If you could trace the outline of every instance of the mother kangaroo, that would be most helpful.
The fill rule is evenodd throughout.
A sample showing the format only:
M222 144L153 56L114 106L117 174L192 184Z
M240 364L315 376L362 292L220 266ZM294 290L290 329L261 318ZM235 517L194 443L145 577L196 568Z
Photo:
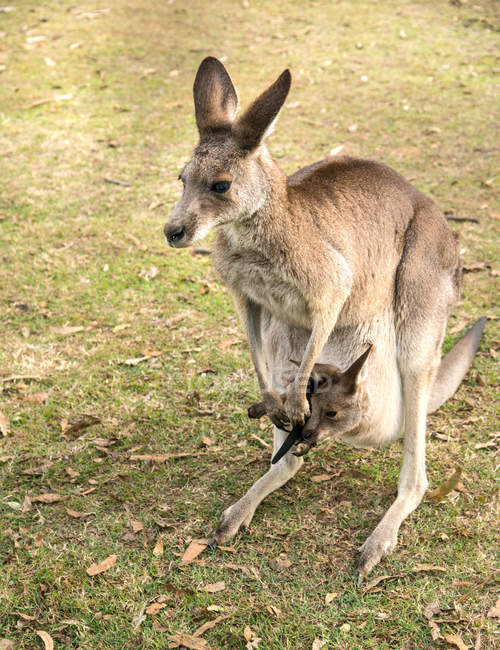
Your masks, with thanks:
M201 63L194 84L195 111L200 141L179 177L185 187L164 230L167 240L172 247L186 247L215 229L213 256L216 270L230 290L247 335L266 410L275 424L274 443L276 452L286 436L278 427L303 424L310 413L305 391L312 368L321 354L341 368L346 368L371 344L373 349L365 365L377 398L370 401L377 406L365 416L363 443L379 446L391 441L404 431L404 450L397 497L359 552L358 569L365 576L396 544L400 524L420 502L427 488L425 461L426 414L448 316L459 295L461 271L457 239L437 206L391 168L376 162L343 156L318 161L287 178L264 144L289 91L292 77L288 69L237 118L238 99L232 81L221 62L210 56ZM251 520L255 508L250 494L257 486L261 498L284 482L301 467L302 458L287 453L241 500L226 510L215 538L222 542ZM283 385L291 352L301 360L288 386ZM270 324L277 321L283 324L281 337ZM285 404L278 394L286 388Z

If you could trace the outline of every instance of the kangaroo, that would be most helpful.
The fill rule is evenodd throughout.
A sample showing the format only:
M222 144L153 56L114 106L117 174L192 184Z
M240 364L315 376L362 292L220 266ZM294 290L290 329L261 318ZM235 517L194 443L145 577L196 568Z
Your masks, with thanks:
M200 141L179 177L185 187L163 232L172 247L186 247L215 229L214 266L231 293L245 330L267 413L275 424L275 446L278 450L287 434L278 427L303 425L310 412L305 390L311 372L326 346L338 356L335 366L346 367L371 343L370 366L384 392L379 392L380 401L365 418L366 423L357 439L385 444L404 428L404 452L396 499L361 549L358 568L365 575L396 545L399 526L420 502L426 490L425 451L426 414L448 316L460 293L461 269L457 239L437 206L396 172L381 163L344 156L329 158L304 168L287 178L267 149L265 141L292 85L288 69L237 118L238 97L227 71L218 60L210 56L201 63L194 82L194 105ZM226 510L218 534L219 541L234 534L250 515L239 508ZM288 452L275 466L272 490L296 471L303 459ZM282 375L291 344L299 341L300 366L286 389L286 403L279 397L285 388ZM273 318L286 328L277 338L270 330Z

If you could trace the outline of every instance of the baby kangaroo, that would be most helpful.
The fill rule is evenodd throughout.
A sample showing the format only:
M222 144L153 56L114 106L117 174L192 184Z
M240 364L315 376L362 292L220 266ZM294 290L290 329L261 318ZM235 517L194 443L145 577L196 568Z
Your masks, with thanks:
M371 354L386 390L379 413L370 416L371 433L362 435L383 442L405 428L405 443L397 498L363 547L359 570L366 573L395 546L400 524L418 504L426 490L425 453L426 414L448 316L459 294L461 271L457 239L437 206L392 169L376 162L342 156L316 162L287 178L267 149L265 140L289 92L292 78L288 69L239 116L237 94L225 67L216 59L210 56L200 64L193 87L195 110L200 141L180 175L185 189L164 229L169 245L184 248L214 229L216 233L213 254L215 268L230 290L248 336L251 353L268 414L278 427L302 425L309 413L306 389L310 373L326 347L340 356L338 367L346 367L372 342L377 354ZM277 464L283 483L299 459L288 452ZM289 358L299 358L300 365L292 381L283 385L282 372ZM277 338L268 333L270 315L288 328ZM291 356L282 345L293 338L302 340ZM283 432L275 429L275 444L282 442ZM236 514L227 530L239 529ZM286 385L286 404L279 398Z

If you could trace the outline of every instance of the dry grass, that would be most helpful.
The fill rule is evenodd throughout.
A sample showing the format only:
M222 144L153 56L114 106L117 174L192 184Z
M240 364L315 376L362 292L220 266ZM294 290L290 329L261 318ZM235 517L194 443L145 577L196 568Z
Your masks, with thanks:
M10 422L10 434L0 439L1 530L0 535L0 638L14 639L18 648L42 647L36 629L49 632L59 648L165 648L169 634L190 632L215 615L228 616L204 635L211 647L244 648L247 624L262 639L259 648L311 648L314 639L325 639L329 648L434 648L424 609L432 600L440 602L441 634L458 634L470 647L494 648L497 626L486 614L495 601L496 526L495 497L495 447L482 447L497 431L496 386L498 275L498 205L495 201L495 126L496 4L484 1L288 2L96 2L79 8L64 0L37 5L19 0L11 12L0 11L0 214L2 274L0 289L0 376L25 375L36 377L1 383L0 407ZM465 265L481 267L465 275L463 298L450 321L448 346L466 325L484 314L491 317L473 369L457 396L429 420L429 478L433 487L463 465L463 487L438 504L425 502L402 528L398 549L373 575L402 574L368 592L355 587L351 557L393 499L402 449L399 444L378 454L338 446L315 452L299 476L263 504L249 533L234 540L236 552L210 551L197 563L181 569L178 559L190 539L210 531L222 510L265 470L270 454L251 434L270 437L245 418L246 407L257 395L246 346L227 293L216 281L208 258L165 249L161 229L179 190L175 176L196 141L190 90L196 67L206 53L225 58L245 103L289 65L294 77L292 92L270 146L288 173L343 144L345 153L380 159L398 169L448 211L478 218L479 223L453 223L463 242ZM102 422L72 435L63 435L61 423L84 414L98 415ZM130 460L131 453L204 452L158 464ZM85 569L112 554L119 556L114 568L90 578ZM271 570L268 559L286 554L293 565L282 573ZM52 505L27 500L43 493L59 493L65 499ZM166 606L153 616L143 610L162 593ZM222 580L226 589L211 595L199 587ZM315 484L310 477L324 473L339 473L335 480ZM418 564L435 564L444 570L413 572ZM49 393L44 404L31 403L27 395ZM160 534L164 544L163 556L151 553ZM79 326L85 329L65 336L57 328ZM134 366L123 361L161 352ZM133 533L130 521L141 520L145 530ZM92 515L75 519L65 507ZM477 584L482 585L462 602L455 604ZM153 266L159 272L152 280L145 277ZM130 185L104 183L104 176ZM338 593L328 605L325 593Z

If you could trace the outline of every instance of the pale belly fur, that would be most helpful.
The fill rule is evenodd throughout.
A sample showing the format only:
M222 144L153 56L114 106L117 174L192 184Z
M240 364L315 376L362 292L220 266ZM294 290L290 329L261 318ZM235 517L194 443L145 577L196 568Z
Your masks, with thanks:
M396 355L396 346L392 312L387 312L378 315L369 322L361 324L356 327L336 330L332 333L317 362L332 364L344 370L372 343L373 347L366 363L367 374L364 386L363 417L359 427L352 431L342 435L339 439L348 444L360 447L384 447L402 435L404 426L401 382ZM281 393L296 375L297 367L290 363L290 359L301 360L310 335L309 331L293 327L267 313L262 323L264 346L274 389Z

